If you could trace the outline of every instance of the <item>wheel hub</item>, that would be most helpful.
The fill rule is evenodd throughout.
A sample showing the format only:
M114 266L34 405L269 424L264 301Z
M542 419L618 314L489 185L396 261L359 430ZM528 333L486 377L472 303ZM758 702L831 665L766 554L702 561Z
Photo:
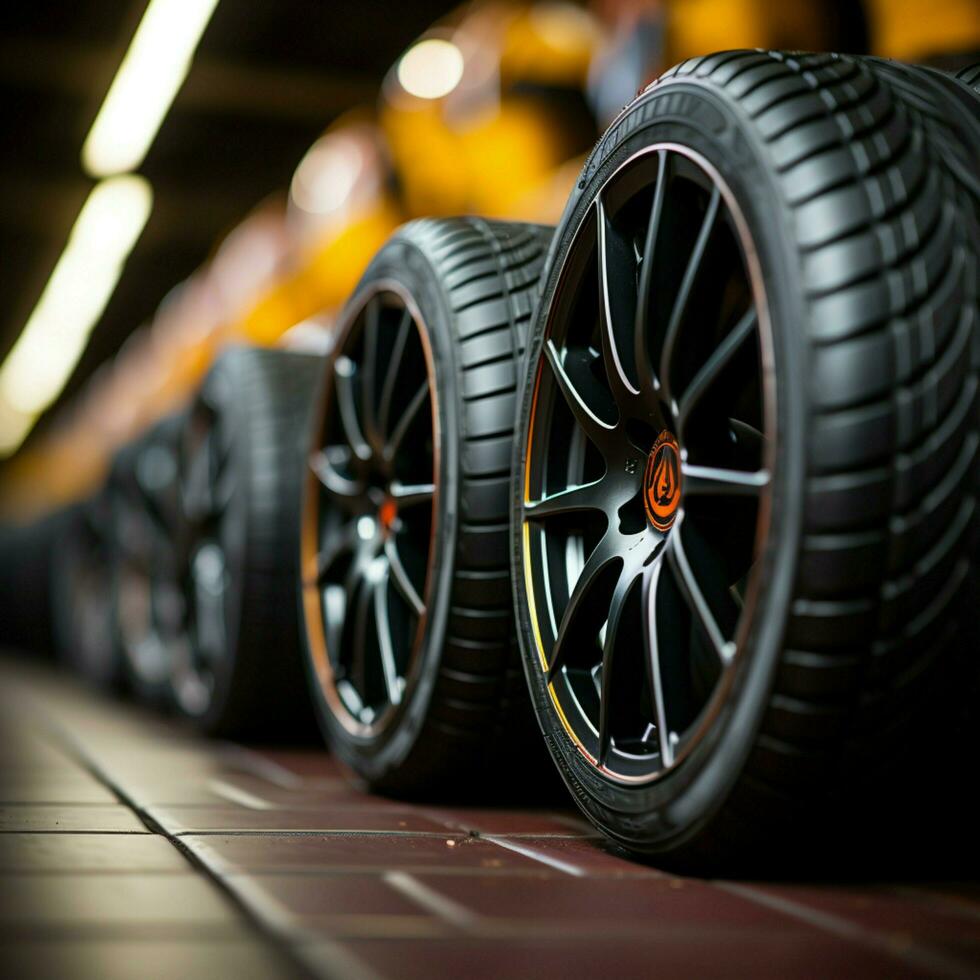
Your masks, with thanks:
M670 430L664 429L656 440L647 460L643 482L643 495L645 511L649 522L658 530L664 532L669 531L674 522L681 498L680 446Z
M397 503L391 496L387 496L381 505L378 512L378 518L379 524L385 534L390 533L397 519Z

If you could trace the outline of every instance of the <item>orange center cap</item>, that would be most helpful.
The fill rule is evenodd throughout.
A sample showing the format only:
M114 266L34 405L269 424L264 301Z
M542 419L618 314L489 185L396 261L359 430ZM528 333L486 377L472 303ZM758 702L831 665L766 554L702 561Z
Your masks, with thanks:
M658 437L649 455L644 474L644 502L646 514L651 524L660 531L668 531L674 522L681 495L680 456L679 444L673 435L665 429Z
M379 520L383 529L386 531L390 529L395 520L397 512L397 506L393 498L387 497L379 509Z

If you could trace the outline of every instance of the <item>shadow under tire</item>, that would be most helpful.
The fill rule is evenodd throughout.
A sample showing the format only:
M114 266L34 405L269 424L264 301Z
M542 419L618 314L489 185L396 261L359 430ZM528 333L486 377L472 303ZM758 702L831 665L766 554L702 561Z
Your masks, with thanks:
M510 465L516 392L522 378L520 361L551 229L464 218L416 221L397 231L372 261L342 317L311 434L302 531L303 602L307 658L318 718L334 753L377 790L415 796L476 790L522 742L535 751L533 726L514 636L507 554Z
M747 51L716 54L682 63L644 91L613 123L587 162L557 231L533 328L515 443L512 556L518 629L534 707L555 763L585 814L616 843L693 868L798 859L804 827L815 854L874 829L882 808L916 795L925 811L954 784L936 778L929 751L936 738L966 765L955 725L976 690L977 515L980 203L966 161L978 158L973 133L938 89L923 83L913 92L875 62L854 57Z
M189 414L180 459L181 532L176 543L185 603L187 641L174 663L171 681L178 710L206 733L226 737L284 739L305 736L314 729L299 648L299 628L295 598L298 588L295 559L303 444L319 371L319 357L286 351L243 347L224 352L207 376Z

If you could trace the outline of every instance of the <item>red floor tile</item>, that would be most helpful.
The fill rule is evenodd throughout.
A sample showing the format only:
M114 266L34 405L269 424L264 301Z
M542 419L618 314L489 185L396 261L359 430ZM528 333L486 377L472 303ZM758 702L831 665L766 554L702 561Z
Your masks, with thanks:
M977 909L940 902L913 888L902 892L890 886L850 886L846 887L754 884L729 886L739 893L767 902L799 921L812 921L839 932L861 934L867 942L902 951L911 959L933 967L936 972L955 975L957 961L963 970L972 967L980 976L980 916ZM948 957L943 949L955 950L955 956Z
M51 933L84 927L124 934L125 929L145 927L162 932L220 933L222 927L237 925L240 920L232 906L211 883L193 872L178 875L96 874L27 875L23 874L5 875L0 895L0 934L23 928Z
M564 837L597 836L596 831L573 811L555 811L532 809L456 808L441 807L426 809L430 815L444 822L445 827L458 831L505 836L560 836Z
M252 771L262 771L268 776L271 771L262 763L267 763L300 779L307 785L314 786L319 782L325 780L345 780L345 774L338 762L322 750L322 745L314 748L298 749L268 748L254 748L249 750L252 761L244 764Z
M18 775L12 778L0 777L0 804L29 804L34 803L57 804L115 804L118 800L105 786L81 770L62 772Z
M42 941L0 941L0 961L7 976L21 980L40 978L55 980L130 980L136 977L151 977L157 980L219 980L228 976L238 980L269 980L274 977L289 979L309 976L282 953L265 944L247 938L159 940L155 939L46 939Z
M254 775L218 769L205 774L154 776L150 777L126 777L118 780L120 786L124 787L127 797L138 805L147 807L160 805L177 806L222 806L241 799L241 794L258 797L263 803L292 808L308 807L314 808L325 804L350 801L360 803L366 798L361 794L353 795L348 787L341 781L315 787L283 788Z
M249 910L273 926L277 931L309 939L312 934L328 937L353 936L389 936L410 937L444 935L451 931L448 925L391 887L381 874L324 875L293 875L233 876L226 879L227 886Z
M644 932L699 927L707 936L716 930L747 929L756 931L786 927L786 920L776 913L694 880L634 878L630 879L590 878L569 876L524 879L501 876L438 876L417 872L413 875L428 889L484 919L511 920L516 926L522 923L551 935L562 933Z
M658 877L662 874L651 866L625 857L600 838L565 838L549 837L488 835L484 839L512 853L518 853L544 866L565 874L584 876L645 877Z
M435 977L459 977L468 980L571 980L614 977L618 980L730 980L743 977L755 980L785 980L790 977L844 980L887 980L929 976L897 962L819 935L739 932L711 936L711 942L696 931L684 931L672 936L576 940L567 937L419 940L351 940L305 951L308 958L323 970L323 976L341 976L351 965L399 980L430 980Z
M160 836L143 834L0 833L0 874L12 872L49 873L101 872L187 872L188 862L171 842Z
M518 854L508 852L489 842L463 837L437 837L335 834L331 835L297 835L185 836L180 839L204 864L219 874L248 871L259 873L281 872L288 873L335 871L383 871L393 869L430 869L435 872L453 873L479 871L517 871L541 874L549 869Z

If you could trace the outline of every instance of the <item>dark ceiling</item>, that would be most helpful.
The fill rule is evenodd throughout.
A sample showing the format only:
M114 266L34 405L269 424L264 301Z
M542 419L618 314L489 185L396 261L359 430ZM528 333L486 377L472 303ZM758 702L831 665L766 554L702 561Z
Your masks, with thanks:
M194 66L139 171L153 183L154 211L62 400L69 398L100 363L113 354L131 331L149 318L167 291L201 264L216 241L266 195L285 186L306 149L333 118L350 107L374 101L382 77L405 46L454 5L443 0L221 0L200 44ZM0 360L8 351L37 301L93 181L84 177L79 151L147 2L63 1L0 4L0 91L2 95L0 177Z

